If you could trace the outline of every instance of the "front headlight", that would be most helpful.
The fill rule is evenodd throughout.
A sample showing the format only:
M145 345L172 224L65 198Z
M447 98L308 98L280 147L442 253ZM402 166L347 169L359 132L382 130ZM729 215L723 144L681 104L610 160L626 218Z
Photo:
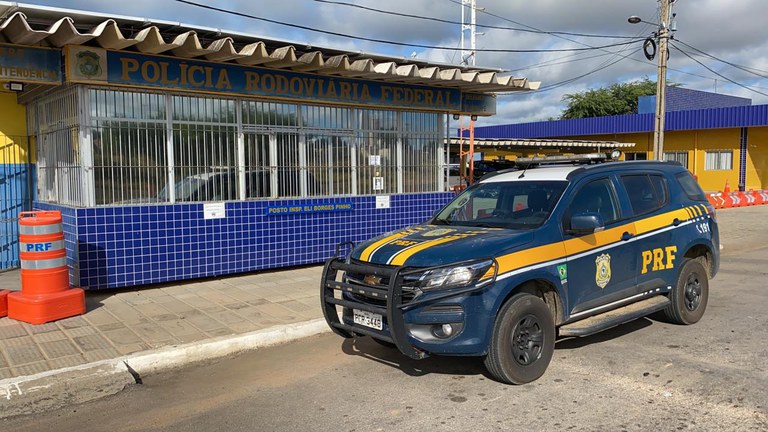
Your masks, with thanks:
M455 264L450 266L434 268L407 275L404 281L406 286L423 290L447 289L450 288L463 287L476 284L482 286L494 281L496 274L495 261L491 259Z

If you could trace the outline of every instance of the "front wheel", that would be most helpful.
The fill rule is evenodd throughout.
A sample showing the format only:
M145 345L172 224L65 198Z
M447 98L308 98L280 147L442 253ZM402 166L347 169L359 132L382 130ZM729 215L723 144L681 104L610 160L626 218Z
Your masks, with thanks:
M708 296L708 274L706 269L699 260L689 260L681 269L676 285L669 294L671 302L665 312L667 318L673 323L687 325L693 324L699 321L703 315L707 306Z
M493 377L502 382L510 384L524 384L535 380L543 375L552 358L555 342L555 329L554 320L549 308L542 299L527 293L520 293L511 297L501 309L496 319L487 356L485 358L486 367Z

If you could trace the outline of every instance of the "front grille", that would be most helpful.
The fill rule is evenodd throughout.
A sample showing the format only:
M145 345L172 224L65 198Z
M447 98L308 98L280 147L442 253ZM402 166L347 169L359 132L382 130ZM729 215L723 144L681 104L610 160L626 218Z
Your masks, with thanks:
M389 275L393 273L396 267L379 265L361 262L355 260L353 263L363 268L362 271L353 272L349 270L344 276L344 281L354 287L368 288L363 292L358 291L346 293L356 301L376 306L385 307L387 303L387 295L388 287L391 281ZM407 287L403 287L402 299L404 304L410 302L416 295L415 291Z

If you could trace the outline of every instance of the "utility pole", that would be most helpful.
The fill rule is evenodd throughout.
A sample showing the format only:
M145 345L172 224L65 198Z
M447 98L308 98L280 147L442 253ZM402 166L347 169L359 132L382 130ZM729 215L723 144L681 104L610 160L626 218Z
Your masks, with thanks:
M461 31L461 64L475 66L476 50L476 9L476 0L462 0L461 5L461 20L462 24ZM470 48L468 51L465 47L465 35L468 30L470 33ZM466 9L470 8L470 22L466 23Z
M670 15L671 3L676 0L660 0L660 18L658 34L658 60L657 81L655 121L654 128L654 155L656 160L664 160L664 141L665 113L666 103L665 98L667 65L668 55L668 43L670 35Z
M477 34L476 27L476 0L461 0L461 16L462 20L461 33L461 64L465 66L474 66L476 62L476 38ZM476 116L472 115L470 118L469 133L469 151L463 152L463 137L464 127L463 117L461 115L459 144L460 174L464 177L467 184L471 184L474 179L474 128ZM470 50L465 49L465 32L470 31ZM470 8L470 22L466 23L466 9ZM466 173L464 163L468 161L468 173Z

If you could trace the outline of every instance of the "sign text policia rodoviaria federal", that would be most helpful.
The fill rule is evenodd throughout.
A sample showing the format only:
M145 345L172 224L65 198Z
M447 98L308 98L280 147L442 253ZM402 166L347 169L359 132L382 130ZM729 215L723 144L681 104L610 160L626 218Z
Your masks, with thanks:
M462 93L457 89L453 89L371 81L319 75L223 63L217 63L105 50L89 47L70 47L67 51L67 79L71 81L102 82L114 84L173 89L184 89L217 93L240 94L296 100L308 100L366 106L395 107L453 112L462 112ZM484 112L478 113L476 104L470 104L476 114L488 114Z

